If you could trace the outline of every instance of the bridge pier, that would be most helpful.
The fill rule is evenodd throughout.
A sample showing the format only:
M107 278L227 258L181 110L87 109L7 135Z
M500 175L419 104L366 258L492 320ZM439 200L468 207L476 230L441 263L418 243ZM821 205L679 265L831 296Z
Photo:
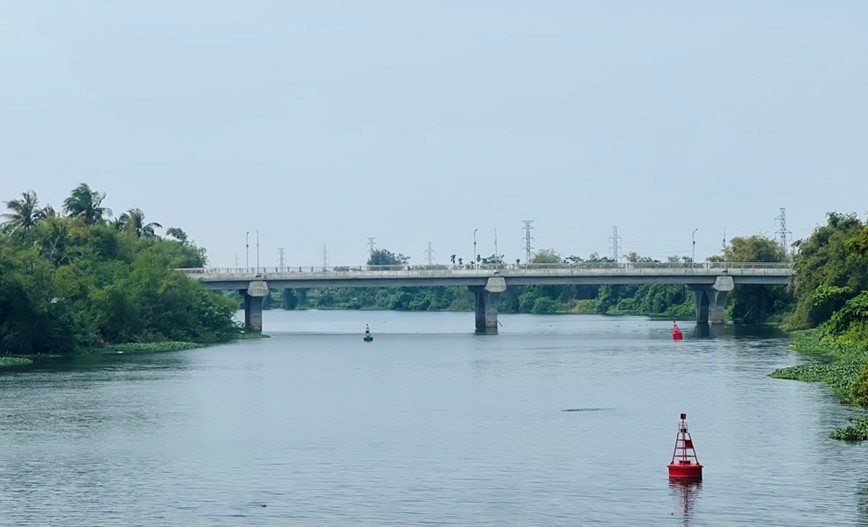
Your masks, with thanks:
M262 323L263 301L264 297L268 294L268 287L265 281L258 280L250 282L246 290L240 290L239 293L244 297L245 324L245 328L249 331L262 333Z
M496 335L498 333L497 306L500 293L506 290L506 283L504 278L500 276L492 276L487 279L485 286L469 286L469 288L474 295L475 313L475 333Z
M696 322L700 325L707 325L710 323L714 325L720 325L724 324L724 312L728 294L734 287L732 277L728 276L718 276L712 286L687 286L693 292L696 306Z
M245 289L240 291L244 299L245 323L245 328L249 331L261 333L262 331L262 323L263 297L250 296Z
M475 334L489 334L493 335L498 334L497 305L499 294L486 291L484 287L480 286L470 286L469 289L474 293L475 315Z

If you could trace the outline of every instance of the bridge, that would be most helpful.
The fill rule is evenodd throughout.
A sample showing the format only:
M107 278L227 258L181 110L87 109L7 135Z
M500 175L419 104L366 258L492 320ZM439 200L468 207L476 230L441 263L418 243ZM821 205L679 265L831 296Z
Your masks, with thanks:
M739 284L786 285L794 273L791 263L711 262L706 263L622 263L536 264L513 266L366 266L258 268L200 268L179 270L213 290L237 290L244 298L245 326L252 331L262 331L262 300L271 289L354 287L394 287L467 286L475 296L475 331L480 334L497 334L497 296L511 286L538 285L667 284L684 284L694 295L696 306L696 319L698 324L723 324L727 293Z

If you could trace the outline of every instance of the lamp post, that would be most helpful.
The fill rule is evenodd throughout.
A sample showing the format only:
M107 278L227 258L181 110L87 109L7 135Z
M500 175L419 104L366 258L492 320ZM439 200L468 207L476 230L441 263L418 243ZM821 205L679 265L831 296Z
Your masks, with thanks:
M249 267L249 231L246 232L245 243L246 254L245 263L245 273Z
M476 267L477 245L476 238L476 234L478 229L474 229L473 240L473 267Z
M693 229L692 238L692 250L691 263L695 263L695 243L696 245L695 238L695 234L698 230L698 228Z
M256 233L256 261L257 273L259 272L259 268L260 264L259 255L260 255L259 248L260 244L259 243L259 231L257 228Z

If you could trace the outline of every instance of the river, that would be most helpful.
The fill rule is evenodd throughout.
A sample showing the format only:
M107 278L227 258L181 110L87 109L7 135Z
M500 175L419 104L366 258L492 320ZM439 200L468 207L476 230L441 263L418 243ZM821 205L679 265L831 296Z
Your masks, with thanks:
M831 441L827 435L855 411L836 402L826 386L767 378L770 371L806 360L788 350L786 338L745 332L700 339L691 324L682 324L686 339L677 343L670 338L671 322L628 317L502 315L499 336L475 336L471 313L323 312L267 311L263 323L270 337L180 352L83 358L0 372L0 524L21 526L218 525L402 526L407 525L493 526L868 525L868 446ZM667 475L680 413L685 412L705 475L701 484L670 484ZM375 342L361 342L365 324L370 324Z

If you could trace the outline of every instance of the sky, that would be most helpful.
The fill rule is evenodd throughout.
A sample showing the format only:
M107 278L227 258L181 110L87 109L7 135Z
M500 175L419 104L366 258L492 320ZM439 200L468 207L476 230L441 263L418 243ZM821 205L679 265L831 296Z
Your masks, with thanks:
M758 234L778 238L783 207L790 239L806 239L831 211L865 216L868 211L868 1L700 1L456 0L95 2L35 0L0 3L0 202L30 190L56 209L80 182L107 194L104 203L115 215L140 207L149 221L180 228L207 251L210 267L275 266L282 247L286 266L315 266L328 265L363 265L372 237L376 247L409 256L411 264L427 264L429 242L434 263L447 263L453 253L469 262L475 252L487 257L497 250L509 262L525 259L524 220L532 220L533 250L552 249L564 256L612 255L613 228L617 227L619 250L663 260L672 255L704 257L720 253L724 239Z

